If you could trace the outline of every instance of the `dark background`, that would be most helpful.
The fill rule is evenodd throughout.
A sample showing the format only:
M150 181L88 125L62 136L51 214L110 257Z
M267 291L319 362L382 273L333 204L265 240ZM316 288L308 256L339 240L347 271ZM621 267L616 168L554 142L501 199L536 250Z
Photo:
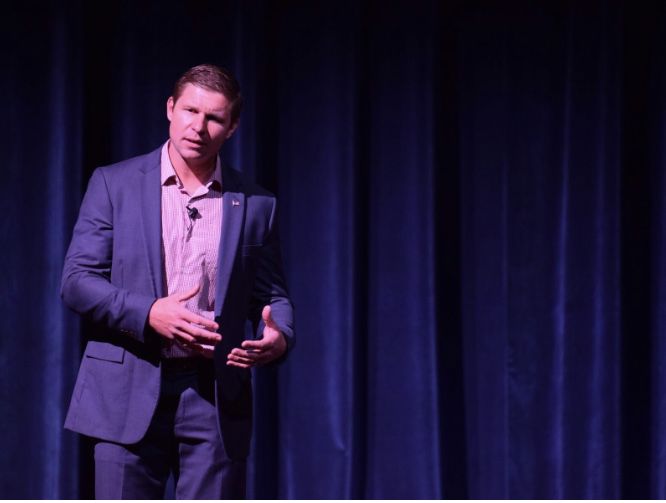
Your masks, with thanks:
M298 345L281 369L257 371L255 444L250 469L250 496L261 498L666 498L666 222L665 181L666 14L659 3L598 1L157 1L80 2L18 2L2 14L0 84L2 305L0 349L0 432L0 495L4 498L71 498L91 496L89 446L61 428L87 330L58 298L62 263L85 186L93 168L155 149L167 138L165 103L175 79L189 67L207 61L229 67L240 81L246 101L240 129L222 153L225 159L279 195L287 275L296 308Z

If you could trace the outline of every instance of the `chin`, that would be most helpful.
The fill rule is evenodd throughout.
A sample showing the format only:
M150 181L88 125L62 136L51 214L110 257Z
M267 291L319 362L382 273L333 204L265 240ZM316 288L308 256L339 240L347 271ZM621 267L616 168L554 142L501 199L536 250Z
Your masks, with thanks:
M211 154L207 154L207 155L197 153L193 153L190 155L188 155L183 158L188 162L193 163L200 164L208 162L215 157Z
M182 154L183 158L188 159L193 159L191 160L197 159L201 160L206 159L211 157L210 151L200 149L196 147L189 147L189 146L182 150Z

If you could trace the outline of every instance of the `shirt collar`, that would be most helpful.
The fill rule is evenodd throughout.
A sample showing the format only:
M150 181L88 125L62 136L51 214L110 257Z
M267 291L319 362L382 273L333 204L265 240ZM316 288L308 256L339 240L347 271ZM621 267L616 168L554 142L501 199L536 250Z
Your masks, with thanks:
M168 185L175 182L179 187L183 186L173 166L168 153L168 147L170 142L169 140L162 146L161 157L161 186ZM211 179L205 184L207 188L222 191L221 163L219 155L216 158L216 165Z

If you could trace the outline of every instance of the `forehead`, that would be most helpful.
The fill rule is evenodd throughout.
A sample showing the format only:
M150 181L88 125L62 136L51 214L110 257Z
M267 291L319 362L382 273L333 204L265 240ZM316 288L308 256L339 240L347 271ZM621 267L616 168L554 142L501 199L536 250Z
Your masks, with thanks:
M220 92L209 90L189 83L184 86L180 95L177 100L179 104L183 103L211 110L215 110L224 111L229 107L229 103L226 97Z

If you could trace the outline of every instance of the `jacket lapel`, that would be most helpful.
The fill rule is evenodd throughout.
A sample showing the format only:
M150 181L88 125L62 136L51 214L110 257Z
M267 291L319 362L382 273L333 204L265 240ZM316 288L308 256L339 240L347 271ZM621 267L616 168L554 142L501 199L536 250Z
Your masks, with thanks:
M157 297L163 297L165 293L163 291L161 246L161 203L160 160L161 148L149 155L140 170L144 173L141 182L141 217L144 239L150 274L154 292Z
M245 204L245 195L241 190L241 183L239 177L232 169L225 167L223 171L223 197L222 228L218 253L218 279L216 291L215 306L216 314L220 314L223 307L222 303L226 296L237 252L246 209Z

